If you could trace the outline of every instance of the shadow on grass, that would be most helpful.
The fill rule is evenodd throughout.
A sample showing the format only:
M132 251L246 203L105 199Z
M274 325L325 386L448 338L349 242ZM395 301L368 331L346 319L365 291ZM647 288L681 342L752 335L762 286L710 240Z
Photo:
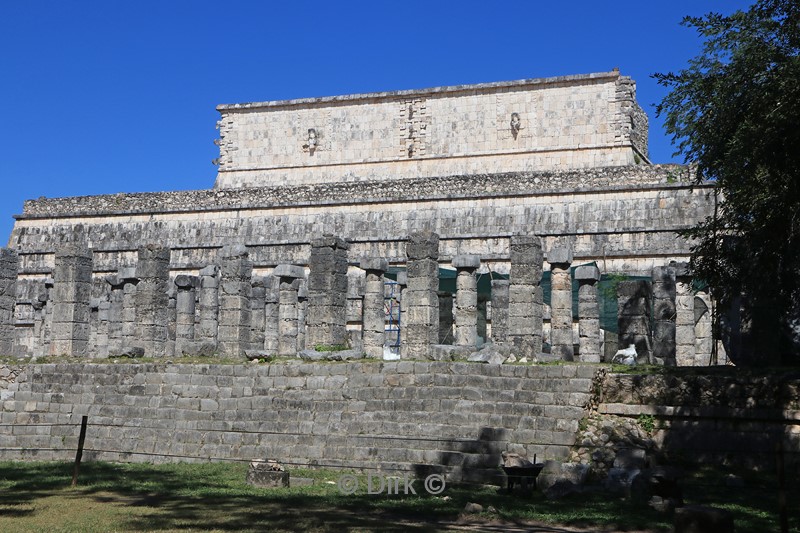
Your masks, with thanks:
M475 524L482 531L532 531L546 533L565 533L571 527L585 527L593 531L669 530L673 518L603 493L587 493L555 501L547 501L539 494L506 493L479 486L449 486L442 497L429 496L417 482L417 495L366 494L363 476L360 491L352 495L342 495L333 482L341 473L328 471L299 472L292 475L316 477L316 483L312 486L273 490L255 488L244 484L246 465L225 463L149 465L135 464L87 463L82 466L79 488L70 489L71 465L67 463L0 463L0 519L12 519L22 527L30 520L58 525L65 518L39 502L48 498L58 498L67 503L60 508L80 519L81 513L108 513L116 529L144 531L177 530L251 531L255 530L328 532L349 531L423 532L440 531L455 523L468 527ZM692 474L685 486L686 503L705 503L726 508L734 514L737 531L775 531L776 505L774 487L769 476L758 474L743 475L745 487L732 489L723 482L725 474L713 468ZM466 517L460 514L468 501L496 508L497 513ZM535 522L555 525L529 525Z

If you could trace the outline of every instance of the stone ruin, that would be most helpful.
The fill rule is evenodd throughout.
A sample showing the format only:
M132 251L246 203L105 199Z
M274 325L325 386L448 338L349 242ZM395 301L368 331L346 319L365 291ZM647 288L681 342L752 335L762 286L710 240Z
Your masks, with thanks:
M362 257L357 266L347 264L348 242L336 236L325 235L312 239L310 266L280 264L266 277L255 276L247 247L239 244L221 248L219 263L199 268L200 276L170 274L171 249L151 244L139 247L135 266L121 268L117 273L93 278L93 253L85 246L71 244L58 248L52 280L47 280L39 297L26 346L13 334L27 331L15 326L12 299L5 297L3 331L11 353L38 356L76 356L97 358L127 356L166 357L212 355L242 359L253 352L257 357L294 356L304 350L326 351L353 348L358 356L383 359L393 339L387 333L392 317L387 314L387 258ZM582 265L573 272L578 285L577 316L573 316L572 251L570 244L559 244L543 262L542 238L534 235L511 236L510 279L492 281L492 300L479 305L476 272L482 263L478 255L455 255L450 262L456 274L455 304L449 308L453 350L442 350L440 343L440 280L439 235L429 231L411 233L406 244L407 261L404 279L395 297L401 304L399 357L403 359L438 360L478 352L487 340L518 359L599 362L604 359L597 286L601 276L597 265ZM638 362L677 365L708 364L697 352L708 343L698 335L708 329L695 323L690 301L678 287L685 265L654 268L652 280L621 281L618 286L618 344L637 346ZM542 275L544 264L549 264L552 282L549 338L544 334ZM4 249L5 273L3 294L14 293L16 253ZM365 281L356 306L347 306L349 296L361 272ZM478 335L479 315L486 315L488 306L490 313L484 324L486 337ZM651 329L651 309L654 305L658 318ZM544 338L551 348L543 353Z
M24 356L123 356L172 357L215 354L242 359L249 353L292 357L303 350L353 348L371 358L434 359L478 351L485 342L507 347L506 353L531 361L544 357L591 362L606 360L620 347L635 344L639 361L678 365L708 365L712 347L709 295L692 290L688 269L689 243L673 234L711 213L708 185L691 186L686 167L650 164L647 155L647 117L636 102L634 82L616 72L376 94L220 106L219 171L215 188L207 190L31 200L26 203L0 259L0 352ZM598 288L603 274L635 277L618 283L618 333L601 330ZM442 292L440 272L452 272L456 289ZM478 278L490 275L491 293L478 291ZM545 305L543 274L551 277L550 305Z

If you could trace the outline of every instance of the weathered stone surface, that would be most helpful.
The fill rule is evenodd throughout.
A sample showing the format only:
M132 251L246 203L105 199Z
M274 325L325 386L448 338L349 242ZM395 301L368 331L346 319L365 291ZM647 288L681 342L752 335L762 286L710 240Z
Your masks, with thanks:
M388 269L388 262L385 258L369 257L363 257L359 263L359 267L364 270L372 270L382 272L386 272Z
M281 264L277 265L273 271L273 276L281 278L286 278L299 279L305 277L305 272L303 268L296 265Z
M582 265L575 268L574 272L574 276L576 280L583 281L598 281L601 279L601 275L600 271L598 267L594 265Z
M454 309L454 344L458 346L476 347L478 339L478 308L477 279L474 270L480 266L479 258L472 256L461 259L457 256L452 262L457 268L456 293Z
M64 355L83 356L88 355L90 328L89 322L92 275L92 252L80 244L68 244L56 251L54 275L52 337L50 348L50 355Z
M14 328L13 313L16 300L16 286L18 271L18 256L16 252L2 247L0 250L0 354L5 355L11 354L14 346Z
M533 362L542 353L542 290L540 286L542 271L542 257L541 238L533 235L513 235L511 239L510 252L511 256L507 342L511 344L517 357L524 357Z
M262 488L288 488L290 485L290 477L289 473L284 471L282 467L273 462L255 461L251 462L247 473L246 482L250 485Z
M348 267L347 256L348 245L344 240L332 235L326 235L312 240L311 254L309 262L307 327L305 345L310 348L319 345L336 346L345 344L347 340L345 311L347 298L347 271Z
M509 280L492 280L491 285L491 336L494 343L500 344L507 342L508 332L509 293Z
M245 356L245 351L251 348L252 313L251 303L252 289L252 275L253 265L249 258L249 254L246 247L242 245L233 245L224 247L221 253L219 297L218 332L217 338L219 353L224 356L237 358Z
M439 235L427 231L411 233L406 244L408 285L402 294L403 318L401 319L402 329L401 357L405 359L428 359L432 356L430 346L439 342L439 298L437 294L439 284L438 277L438 257Z
M468 269L476 269L480 267L480 256L474 255L469 255L461 254L453 257L452 262L452 266L457 269L461 268Z
M363 303L363 319L362 332L363 349L367 356L373 358L382 358L386 339L386 320L384 304L385 300L384 279L383 274L388 264L385 260L374 258L369 261L361 260L361 267L367 270L365 279ZM376 266L380 268L366 268L370 266Z
M548 259L551 265L551 354L560 359L570 361L574 358L573 338L572 293L572 283L570 273L572 254L572 246L568 243L561 243L548 254Z

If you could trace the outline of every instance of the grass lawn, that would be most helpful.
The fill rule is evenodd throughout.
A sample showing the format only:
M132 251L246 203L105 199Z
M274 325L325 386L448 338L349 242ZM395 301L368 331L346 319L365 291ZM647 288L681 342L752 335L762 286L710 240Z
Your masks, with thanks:
M420 481L414 484L419 496L366 494L366 476L360 476L358 491L352 495L341 494L335 482L344 472L327 470L291 470L292 476L314 477L315 485L285 489L256 489L244 483L247 465L239 463L216 463L159 465L86 463L82 466L78 488L70 488L71 465L66 463L36 463L0 462L0 531L193 531L300 531L323 532L362 531L423 531L468 530L565 532L583 528L587 531L670 531L671 518L601 493L581 495L554 502L545 500L537 493L532 496L508 495L487 487L450 486L439 497L426 494ZM721 474L698 471L686 483L686 502L715 504L733 511L738 531L768 532L777 530L776 493L756 477L747 477L745 488L729 489L721 481ZM497 512L466 517L460 513L468 501L496 508ZM532 523L553 525L533 528ZM790 508L798 505L790 499Z

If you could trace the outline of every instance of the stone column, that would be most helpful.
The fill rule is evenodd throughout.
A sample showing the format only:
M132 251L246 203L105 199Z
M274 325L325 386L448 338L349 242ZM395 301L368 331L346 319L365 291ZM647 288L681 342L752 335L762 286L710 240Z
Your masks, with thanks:
M263 350L265 345L266 311L266 285L267 279L260 276L252 276L251 311L252 322L251 329L251 344L253 349L258 350Z
M713 330L712 305L711 298L708 292L704 291L698 291L694 298L695 332L695 366L707 366L711 364L711 359L713 343Z
M572 290L572 282L570 274L570 268L573 258L572 244L560 242L552 248L548 254L548 261L551 266L551 354L562 360L569 361L574 360L573 335Z
M200 278L195 276L183 275L178 275L175 279L175 285L177 289L176 300L176 327L175 340L176 344L175 351L175 355L182 355L196 353L193 347L195 340L196 306L196 290L200 283Z
M108 300L102 299L98 305L98 327L96 337L96 357L103 358L108 358L110 351L110 337L109 333L110 327L110 309L111 305Z
M657 362L669 366L676 366L676 281L675 268L670 266L661 266L652 268L653 297L654 309L653 336L653 355Z
M51 355L87 356L90 332L89 320L92 279L92 252L83 246L75 244L67 244L56 251L54 275L52 339L50 350Z
M199 315L198 328L195 333L195 337L198 342L207 346L216 349L218 342L219 292L219 267L216 265L208 265L200 270L199 310Z
M691 366L695 365L696 344L694 298L691 285L691 274L688 263L679 263L675 268L676 281L675 346L675 358L677 366Z
M123 307L124 297L124 284L121 280L119 274L106 276L106 281L109 285L108 289L109 293L109 324L108 328L109 342L109 354L113 355L119 353L122 348Z
M477 326L478 322L478 297L476 271L480 266L480 257L473 255L458 255L453 258L452 265L457 269L455 307L455 327L454 344L458 346L476 347L478 338Z
M509 301L509 280L499 279L491 280L491 334L492 342L496 344L505 344L508 340L508 323Z
M136 290L136 334L135 345L144 348L146 357L163 357L167 355L169 311L169 298L168 294L169 280L170 249L152 244L139 248L136 269L136 275L139 280Z
M363 349L363 341L362 337L363 329L363 302L365 293L366 273L360 269L355 269L352 271L348 272L348 286L346 308L346 318L349 342L353 349Z
M652 291L650 282L646 280L629 280L620 282L617 289L618 301L618 324L619 348L624 349L633 343L636 347L638 364L649 364L652 360L650 329L650 314L652 299Z
M297 342L298 350L301 350L305 348L313 349L313 346L307 346L307 322L309 301L308 294L308 285L306 279L300 279L297 291Z
M383 358L385 340L384 273L389 269L387 260L380 258L363 258L360 262L360 268L366 271L363 305L363 322L362 331L363 349L367 357L374 358Z
M347 277L347 252L350 244L332 235L326 235L322 237L313 239L311 244L310 269L308 284L308 320L307 345L312 348L317 345L334 346L347 344L346 321Z
M454 311L454 299L451 293L443 291L437 291L439 311L439 324L437 338L437 344L453 344Z
M121 338L120 349L130 348L134 346L136 338L136 294L139 280L136 276L136 272L135 267L125 267L118 270L118 278L123 287L122 301L121 326Z
M526 357L530 362L538 357L542 350L542 312L543 298L541 284L543 256L540 237L532 235L513 235L511 239L511 270L509 291L508 342L513 345L517 358Z
M265 321L264 344L264 350L272 354L276 354L278 350L279 314L279 286L280 278L274 275L271 275L266 278L265 285Z
M15 336L14 325L14 311L16 300L16 287L18 272L18 266L19 262L17 253L9 249L3 248L0 251L0 355L10 355L13 349Z
M283 356L292 356L298 353L298 326L297 322L298 314L298 292L304 273L303 268L295 265L278 265L272 274L279 279L279 318L277 348L277 354Z
M406 322L407 304L406 300L404 297L408 284L408 273L404 271L402 272L398 272L396 279L398 287L397 299L399 304L398 321L400 330L399 335L399 340L400 344L397 346L398 354L399 355L400 348L405 341L405 336L404 327Z
M218 344L220 354L227 357L239 357L244 356L244 352L250 348L250 334L252 322L250 298L252 289L251 282L253 266L249 259L246 247L242 245L224 246L220 255L221 261L220 270L221 278L219 296L219 309Z
M401 306L405 304L405 323L401 323L402 330L401 357L405 359L431 358L431 345L438 343L439 317L439 301L437 293L439 284L438 273L439 235L428 231L410 234L406 246L408 287L403 291Z
M576 268L574 274L579 284L578 295L579 341L579 359L583 362L596 363L601 361L601 348L599 319L600 315L597 291L597 284L601 277L599 269L593 265L584 265Z

